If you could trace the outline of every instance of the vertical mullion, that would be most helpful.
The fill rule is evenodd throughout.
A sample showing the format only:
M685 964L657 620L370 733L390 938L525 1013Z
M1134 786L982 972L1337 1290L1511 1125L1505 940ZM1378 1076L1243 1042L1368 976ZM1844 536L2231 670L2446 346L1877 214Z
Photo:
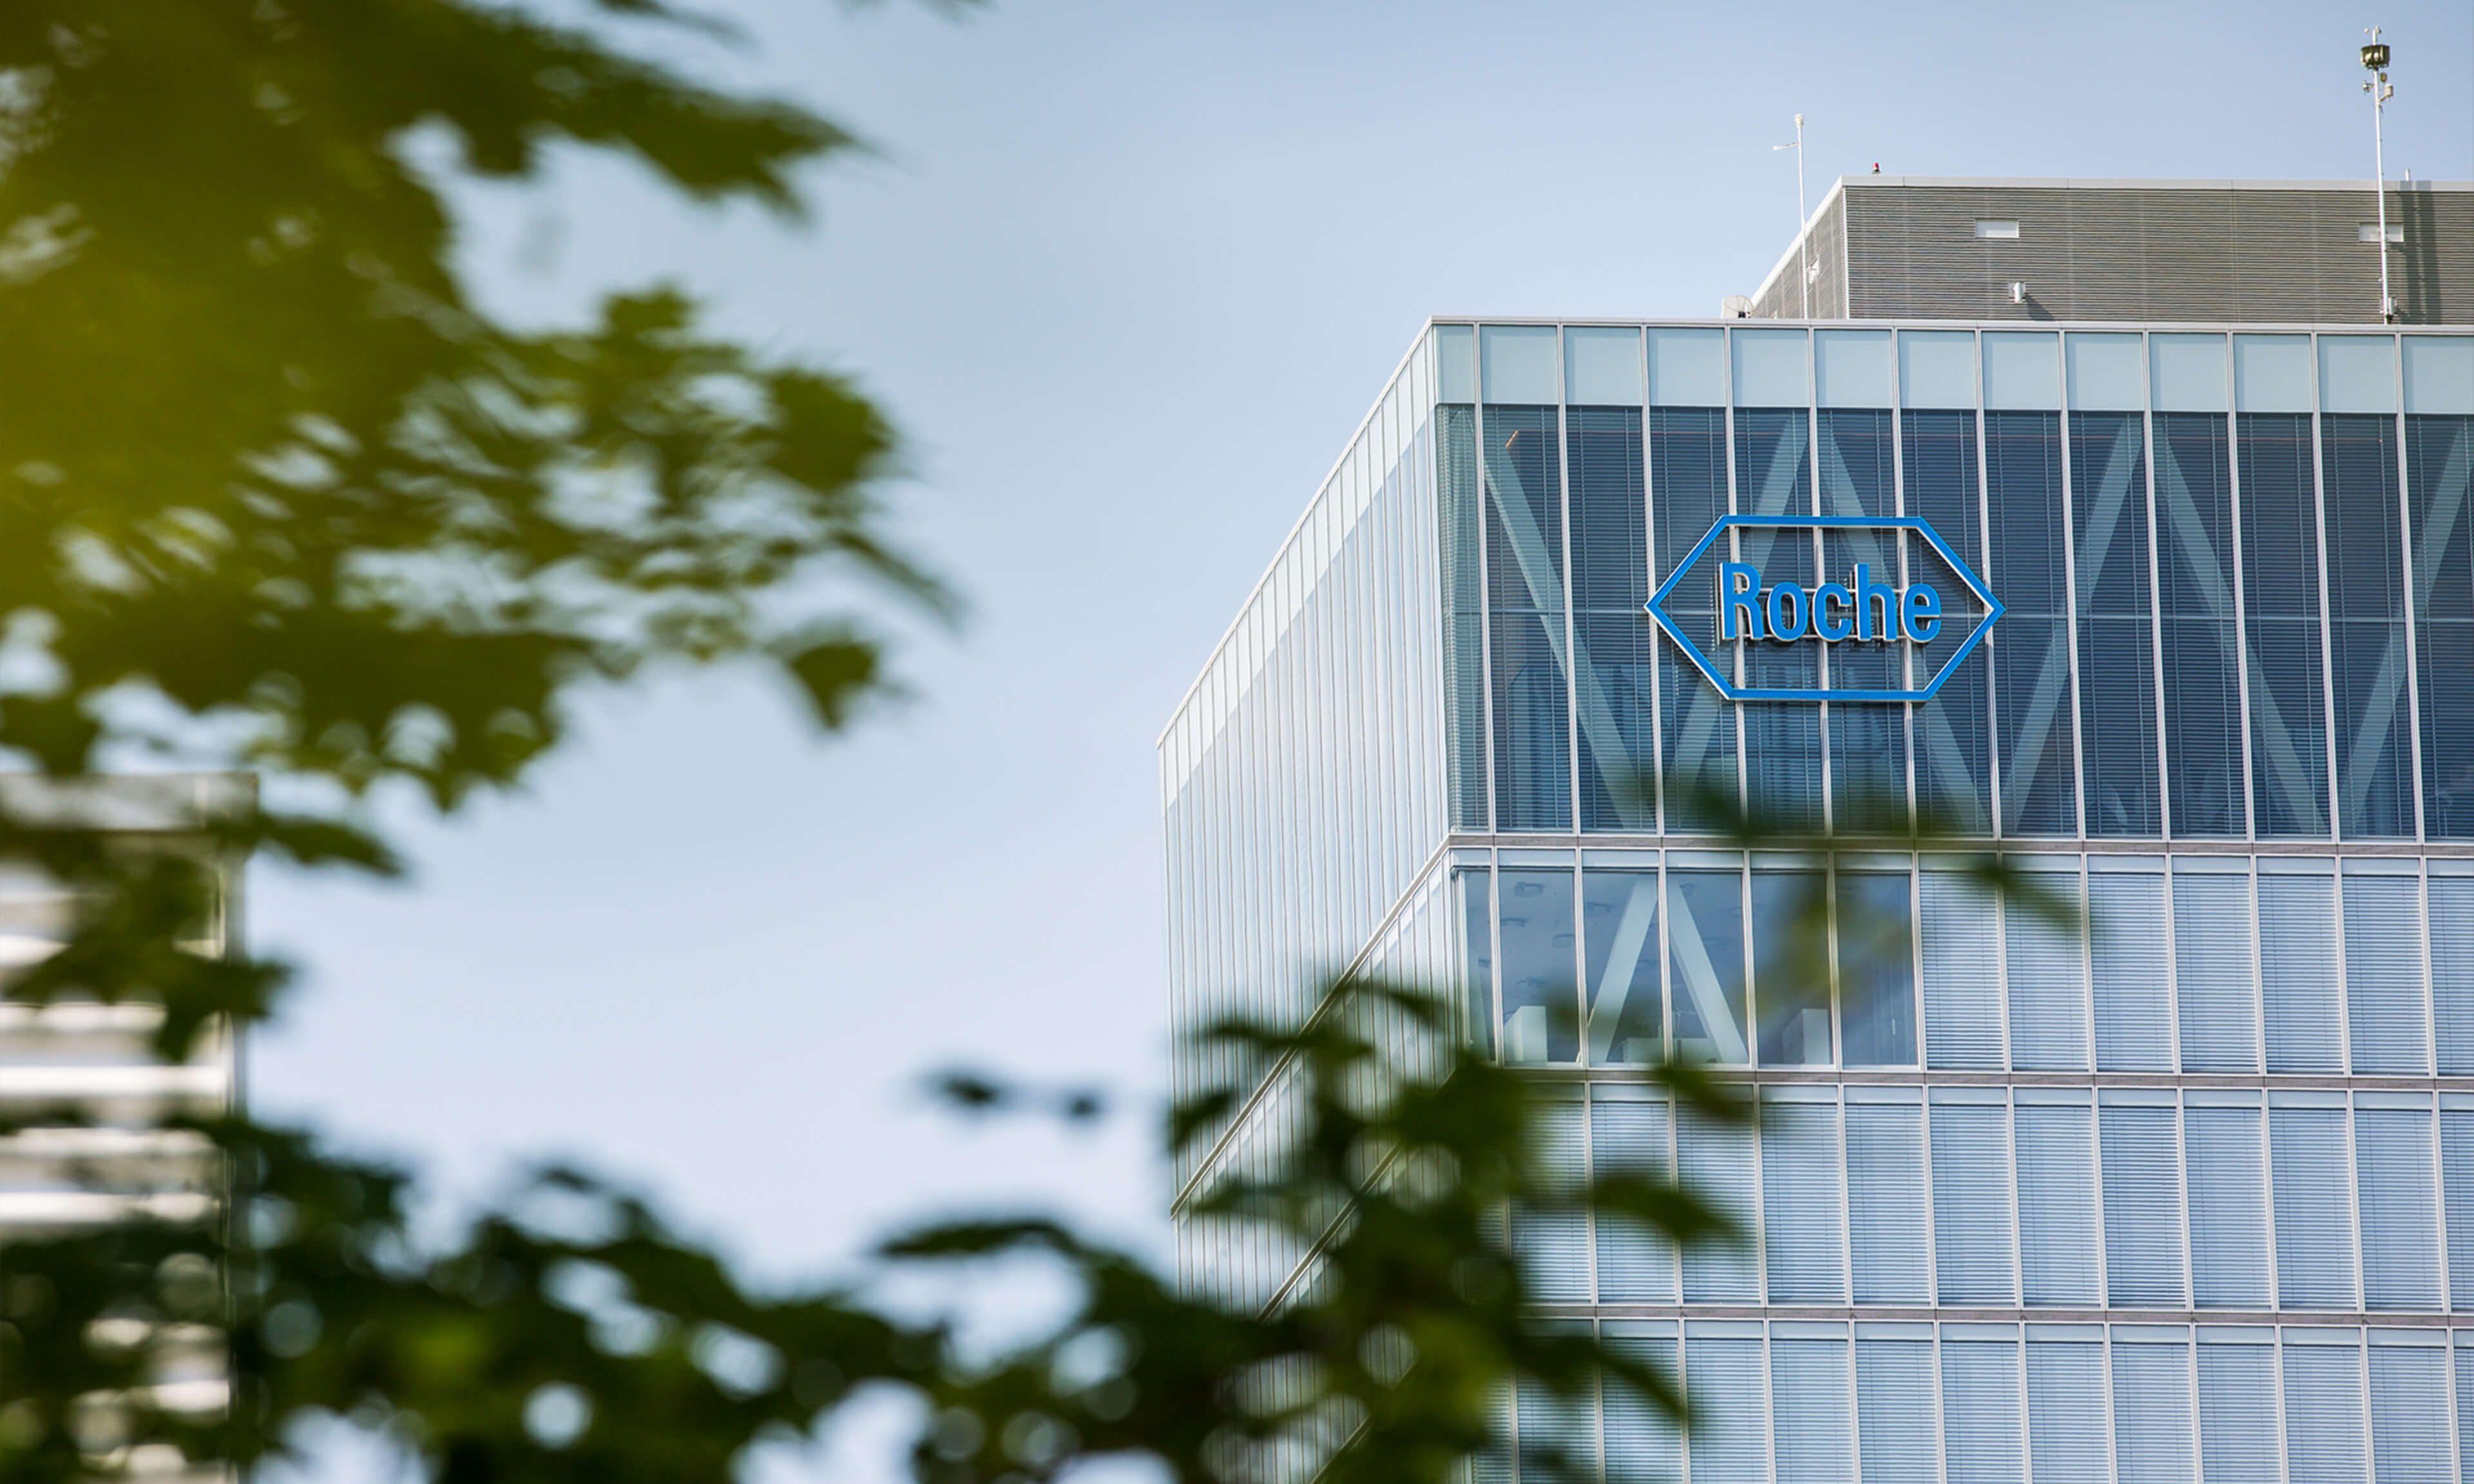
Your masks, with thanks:
M1486 474L1487 421L1485 412L1485 389L1479 377L1478 352L1483 326L1473 325L1470 347L1473 395L1471 423L1475 517L1474 539L1478 567L1479 681L1482 742L1478 759L1484 773L1486 808L1480 826L1490 833L1498 827L1499 811L1495 795L1493 692L1494 679L1492 647L1493 622L1490 547L1490 495Z
M2419 843L2426 839L2421 708L2419 691L2418 618L2415 612L2414 551L2416 543L2410 494L2401 340L2391 335L2394 407L2390 421L2396 436L2396 498L2400 520L2401 592L2404 620L2403 639L2409 715L2409 758L2413 776L2408 795L2413 804L2413 838ZM2438 1048L2434 1022L2434 1052Z
M1659 586L1656 477L1652 455L1653 398L1648 356L1652 331L1644 326L1640 335L1641 374L1640 443L1642 480L1643 561L1648 590L1654 593ZM1663 780L1668 764L1664 752L1663 724L1663 670L1667 661L1653 622L1648 640L1649 670L1651 777L1649 786L1653 806L1652 828L1663 834L1670 822ZM1660 918L1662 948L1663 899L1661 896ZM1641 623L1643 615L1635 612L1631 620Z
M2245 502L2241 470L2240 414L2231 368L2231 335L2226 336L2226 377L2225 449L2228 476L2228 547L2232 565L2235 634L2234 664L2237 678L2238 712L2243 766L2241 788L2244 842L2256 842L2258 835L2254 792L2255 763L2249 675L2253 640L2247 623L2247 543L2244 537Z
M2008 754L2001 738L1998 710L2001 688L2007 683L2007 664L2000 656L2001 636L1988 629L1985 646L1992 668L1985 690L1982 712L1986 730L1991 834L1997 841L2004 835L2003 779ZM1999 579L1991 538L1988 439L1989 423L1984 404L1981 330L1977 332L1972 343L1977 392L1974 419L1977 481L1975 516L1979 527L1979 558L1983 566L1982 579L1989 585Z
M1726 512L1740 515L1735 434L1736 413L1734 393L1733 329L1727 330L1722 340L1722 391L1725 399L1722 433L1726 465ZM1750 789L1747 744L1748 717L1745 703L1722 700L1721 704L1733 707L1736 769L1734 783L1740 819L1749 808ZM1730 661L1738 687L1745 683L1744 656L1746 640L1738 640ZM1728 546L1730 560L1740 560L1740 531L1729 530Z
M2311 339L2312 409L2309 415L2311 442L2310 463L2316 530L2322 663L2323 744L2326 749L2326 826L2332 843L2346 838L2341 810L2342 786L2337 743L2337 707L2333 678L2334 627L2332 619L2321 427L2318 342L2316 333Z
M1818 436L1818 390L1817 339L1808 324L1804 331L1807 338L1807 511L1816 516L1825 514L1820 496L1821 458ZM1818 706L1817 735L1822 832L1826 836L1834 832L1831 754L1831 703L1825 698ZM1814 556L1814 584L1827 581L1825 534L1817 528L1810 533L1809 549ZM1818 649L1817 671L1822 691L1826 694L1831 684L1830 644L1818 641L1817 627L1813 630ZM1808 622L1818 615L1807 615Z
M1892 506L1894 515L1902 518L1907 515L1904 485L1904 388L1896 331L1890 336L1891 419L1889 433L1892 461ZM1904 758L1905 820L1908 832L1913 834L1918 819L1917 754L1918 742L1915 727L1915 703L1911 700L1899 706L1897 726L1902 734ZM1901 530L1897 539L1900 583L1903 588L1912 583L1910 533ZM1903 646L1900 658L1902 686L1912 693L1916 685L1913 645ZM1842 252L1846 233L1842 230ZM1921 976L1917 980L1921 996Z
M2057 414L2058 439L2063 486L2060 507L2062 525L2061 546L2065 568L2065 607L2067 667L2072 685L2067 699L2074 748L2073 811L2078 837L2084 840L2091 830L2086 784L2088 741L2084 719L2086 678L2080 673L2079 610L2083 600L2076 568L2076 471L2071 450L2076 413L2072 407L2065 347L2056 335L2056 353L2064 358L2057 371L2063 407Z
M1561 594L1566 677L1566 790L1571 832L1577 835L1582 829L1581 759L1577 721L1582 658L1577 638L1574 586L1573 507L1574 503L1573 455L1565 369L1564 327L1556 326L1556 352L1558 447L1556 460L1562 550ZM1584 1044L1581 1061L1588 1061Z
M2170 840L2178 832L2171 803L2171 781L2175 776L2169 739L2163 637L2163 598L2155 489L2158 451L2155 436L2152 353L2147 334L2141 334L2143 395L2142 424L2147 517L2153 693L2156 726L2155 737L2160 835Z

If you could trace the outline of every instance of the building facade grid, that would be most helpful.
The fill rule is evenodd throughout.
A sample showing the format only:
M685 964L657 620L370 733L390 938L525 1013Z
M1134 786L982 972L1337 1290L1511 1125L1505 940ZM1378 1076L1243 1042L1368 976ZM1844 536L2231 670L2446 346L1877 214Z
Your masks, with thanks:
M1311 1003L1305 970L1347 964L1461 989L1472 1037L1557 1091L1541 1158L1569 1174L1646 1160L1731 1201L1750 1243L1681 1259L1630 1233L1515 1223L1556 1286L1542 1315L1644 1347L1727 1408L1684 1439L1656 1418L1511 1397L1503 1478L1541 1441L1694 1479L2462 1478L2474 1418L2474 335L2315 328L1474 323L1431 325L1376 412L1358 490L1337 473L1290 548L1358 606L1302 636L1324 610L1273 572L1162 741L1179 1025L1230 1006ZM2007 607L1979 653L1939 676L1977 613L1954 607L1945 634L1894 659L1718 643L1714 587L1688 573L1673 613L1739 682L1941 684L1917 704L1730 704L1652 627L1643 604L1698 538L1726 514L1927 518ZM1751 1136L1679 1121L1620 1069L1677 1053L1716 1062L1759 1089ZM1868 557L1903 584L1942 575L1905 538L1735 538L1725 553L1805 586ZM1186 1275L1234 1302L1273 1303L1305 1257L1189 1218L1179 1229ZM1886 848L1915 823L1997 850L2086 918L2067 933L2018 903L1974 899L1947 855ZM1182 1171L1184 1203L1273 1144L1287 1108L1277 1074ZM1827 859L1727 852L1711 810L1734 802L1844 837ZM1816 901L1829 924L1825 994L1782 993L1775 928ZM1301 804L1269 745L1327 753L1323 802ZM1368 793L1339 729L1415 775ZM1260 893L1338 889L1346 910L1289 918ZM1287 862L1363 851L1346 882L1290 883ZM1395 534L1358 569L1314 552L1358 529ZM1321 689L1275 680L1286 650L1325 655Z

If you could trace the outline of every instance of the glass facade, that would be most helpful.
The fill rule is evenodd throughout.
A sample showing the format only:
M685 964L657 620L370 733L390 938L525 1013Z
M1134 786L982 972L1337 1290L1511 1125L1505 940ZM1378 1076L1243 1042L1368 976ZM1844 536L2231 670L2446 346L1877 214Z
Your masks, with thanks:
M1678 1170L1740 1214L1748 1246L1679 1255L1622 1230L1522 1231L1557 1277L1552 1320L1588 1325L1671 1366L1712 1411L1688 1437L1656 1417L1507 1405L1512 1431L1695 1479L2444 1479L2474 1473L2474 335L1784 325L1435 324L1378 412L1404 431L1365 462L1381 558L1261 610L1316 613L1366 682L1260 692L1259 712L1202 702L1226 648L1164 741L1179 1023L1225 995L1294 993L1291 964L1377 963L1463 991L1471 1039L1549 1083L1563 1100L1540 1160ZM1958 591L1928 546L1893 529L1735 528L1662 602L1672 619L1734 682L1823 690L1937 685L1917 702L1728 702L1643 608L1721 516L1920 517L2004 605L1977 652L1956 658L1982 611L1954 599L1934 637L1909 646L1726 641L1712 563L1729 559L1803 588L1867 569ZM1709 1129L1644 1094L1620 1070L1674 1054L1714 1062L1758 1087L1754 1131ZM1999 850L2089 920L2071 929L1975 892L1949 856L1893 846L1913 821ZM1745 856L1711 830L1735 806L1833 834L1826 858ZM1267 1297L1289 1276L1277 1255L1235 1260L1189 1229L1191 1281ZM1278 1115L1272 1089L1185 1177L1189 1197L1243 1156L1249 1120ZM1375 770L1298 797L1291 775L1322 747Z

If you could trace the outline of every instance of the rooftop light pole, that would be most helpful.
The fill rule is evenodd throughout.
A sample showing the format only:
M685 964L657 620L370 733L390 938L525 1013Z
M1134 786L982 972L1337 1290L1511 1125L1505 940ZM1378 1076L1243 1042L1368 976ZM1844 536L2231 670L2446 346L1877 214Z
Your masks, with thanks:
M1811 278L1808 245L1806 229L1807 220L1805 171L1804 139L1804 114L1794 114L1796 137L1792 143L1773 146L1774 152L1792 150L1797 154L1797 178L1799 209L1798 229L1799 271L1802 283L1803 319L1810 320L1809 289Z
M2363 84L2363 90L2372 96L2374 104L2375 161L2375 196L2377 203L2377 246L2380 267L2381 315L2383 323L2393 323L2396 316L2389 283L2389 238L2385 206L2384 134L2384 105L2395 92L2389 81L2389 46L2380 41L2381 28L2375 26L2366 32L2371 40L2360 49L2361 63L2374 74L2373 80Z

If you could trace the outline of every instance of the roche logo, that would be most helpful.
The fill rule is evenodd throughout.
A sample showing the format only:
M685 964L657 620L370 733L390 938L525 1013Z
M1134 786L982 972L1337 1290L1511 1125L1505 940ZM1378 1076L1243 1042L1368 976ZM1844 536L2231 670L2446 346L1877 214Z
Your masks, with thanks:
M1697 669L1730 701L1913 701L1929 700L1981 642L2004 609L1987 586L1929 523L1918 517L1730 515L1718 520L1647 603L1648 612ZM1760 559L1776 555L1782 532L1822 531L1825 557L1843 565L1843 575L1811 584L1764 580ZM1904 667L1882 659L1808 666L1814 683L1774 683L1800 667L1771 662L1783 650L1808 644L1845 654L1903 645L1913 658ZM1965 615L1950 612L1943 589L1927 576L1898 583L1898 549L1910 535L1924 549L1911 549L1917 568L1938 564L1981 612L1952 647L1945 631ZM1744 646L1741 682L1730 656L1710 654L1719 643ZM1677 595L1712 583L1709 607ZM1820 679L1841 669L1850 676L1844 682ZM1902 683L1880 684L1881 677L1904 674ZM1758 541L1730 533L1760 533ZM1808 559L1809 548L1789 555ZM1680 614L1688 605L1692 623Z

